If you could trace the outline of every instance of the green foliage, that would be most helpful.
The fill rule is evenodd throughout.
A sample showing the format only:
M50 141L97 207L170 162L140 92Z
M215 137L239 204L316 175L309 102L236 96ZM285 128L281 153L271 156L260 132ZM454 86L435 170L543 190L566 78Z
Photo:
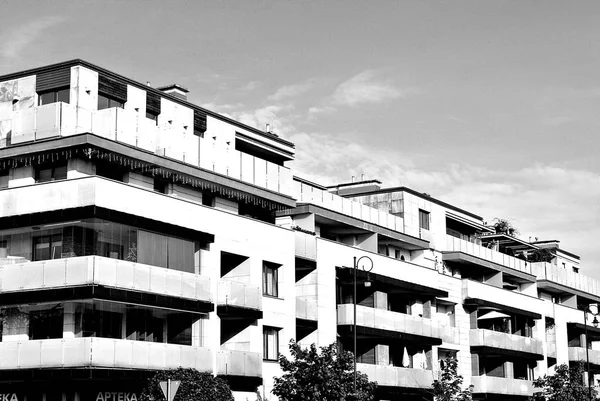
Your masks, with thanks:
M441 372L439 380L434 380L432 385L434 398L435 401L473 401L472 394L473 386L469 386L467 389L463 389L463 379L462 375L459 375L457 369L458 363L455 358L447 358L440 361Z
M519 232L517 228L513 226L511 222L505 219L495 218L494 228L497 234L506 234L512 236L518 236Z
M274 388L271 392L278 397L280 401L373 401L377 383L370 382L365 374L357 372L357 395L353 394L354 357L352 353L346 352L338 352L337 346L333 344L326 347L320 347L320 352L313 343L309 348L304 349L292 340L289 347L293 360L288 360L285 356L280 355L279 364L284 373L282 377L274 378Z
M530 253L529 254L527 258L527 261L532 262L551 262L554 258L554 256L550 250L545 248L539 248L541 249L536 249Z
M536 393L529 399L532 401L587 401L596 400L597 394L596 390L592 388L591 399L587 385L584 382L584 362L580 361L570 368L567 364L562 364L557 366L553 375L546 375L533 381L534 387L543 390Z
M165 401L165 398L160 387L159 382L169 379L182 381L173 401L233 401L234 399L230 389L226 382L219 378L215 378L212 374L191 369L178 368L166 371L162 371L158 372L149 380L140 397L140 401Z

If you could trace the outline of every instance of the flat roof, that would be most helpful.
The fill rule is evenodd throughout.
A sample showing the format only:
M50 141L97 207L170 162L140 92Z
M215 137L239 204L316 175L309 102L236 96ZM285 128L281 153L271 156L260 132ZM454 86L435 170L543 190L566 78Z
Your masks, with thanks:
M247 125L228 117L222 115L199 106L173 95L113 72L81 59L73 59L67 61L30 69L7 74L0 76L0 81L15 79L30 75L32 75L51 70L79 65L86 67L126 82L131 85L166 98L172 101L203 112L210 116L247 130L287 146L295 148L294 143L282 139L278 136Z

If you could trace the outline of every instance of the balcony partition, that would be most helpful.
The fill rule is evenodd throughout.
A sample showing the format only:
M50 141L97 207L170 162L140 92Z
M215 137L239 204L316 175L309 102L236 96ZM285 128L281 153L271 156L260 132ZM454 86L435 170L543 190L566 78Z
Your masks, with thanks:
M12 342L0 342L0 370L31 369L84 368L102 368L148 370L159 370L181 368L191 368L206 372L212 372L212 354L209 348L147 342L98 338L76 338L68 339L35 340Z
M315 321L318 320L318 308L316 300L309 300L296 297L296 318L301 319L307 320L311 320Z

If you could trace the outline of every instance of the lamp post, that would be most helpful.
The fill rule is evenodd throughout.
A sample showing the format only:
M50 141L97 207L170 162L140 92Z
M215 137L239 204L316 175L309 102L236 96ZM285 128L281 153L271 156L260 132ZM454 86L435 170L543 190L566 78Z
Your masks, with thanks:
M592 400L592 391L590 366L589 357L589 340L588 335L587 324L588 312L594 316L592 323L596 329L600 323L597 318L600 312L598 309L598 304L593 305L583 305L582 307L584 314L584 328L585 338L586 360L586 368L588 376L587 379L588 391L589 399ZM592 306L594 306L595 312L592 310Z
M353 389L355 397L357 396L357 332L356 334L357 326L356 318L357 312L357 271L359 267L368 274L373 268L373 262L371 258L366 255L358 258L354 256L353 271L353 342L354 362L354 366ZM365 283L365 287L370 287L371 283L367 280ZM368 262L368 269L364 264ZM360 261L364 261L362 265Z

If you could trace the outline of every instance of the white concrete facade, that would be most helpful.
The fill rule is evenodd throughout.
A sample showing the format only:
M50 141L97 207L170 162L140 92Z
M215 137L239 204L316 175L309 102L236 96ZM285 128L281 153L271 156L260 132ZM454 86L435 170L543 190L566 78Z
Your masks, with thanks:
M142 379L156 370L189 366L227 379L238 400L255 399L254 388L271 401L272 377L282 374L275 358L288 352L288 341L324 346L336 342L343 350L356 351L359 369L380 383L377 399L421 399L426 396L443 357L455 354L466 383L475 385L476 399L523 399L533 392L532 381L558 364L578 361L590 342L592 373L600 373L600 331L588 325L587 338L581 308L600 301L599 283L579 273L578 256L557 251L557 263L528 263L521 255L540 246L494 232L476 215L407 188L380 189L353 183L327 188L294 177L286 163L294 159L294 145L270 133L256 130L80 60L74 61L0 78L0 334L0 382L21 401L46 400L55 397L85 401L104 391L139 392ZM89 388L70 386L74 370L94 372ZM353 264L360 257L357 298L353 294ZM66 88L69 101L45 101ZM98 109L102 99L113 101L115 106ZM357 351L351 347L355 324L358 337ZM354 323L353 305L356 301L358 314Z

